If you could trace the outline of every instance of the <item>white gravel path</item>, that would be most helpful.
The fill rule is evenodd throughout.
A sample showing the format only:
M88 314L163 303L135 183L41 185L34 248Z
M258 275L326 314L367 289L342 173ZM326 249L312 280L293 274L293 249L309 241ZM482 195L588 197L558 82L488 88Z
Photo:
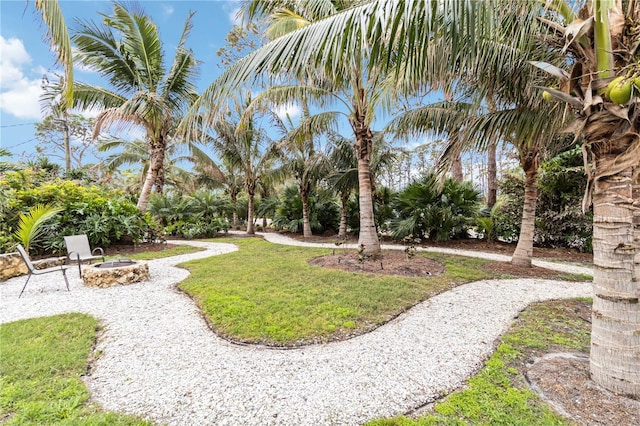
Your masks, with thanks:
M185 270L171 266L183 261L231 252L238 248L230 244L188 242L208 249L203 252L150 261L151 281L106 289L84 287L74 268L70 269L71 292L66 291L61 277L51 274L33 278L21 299L17 298L25 277L17 277L0 285L0 322L71 312L85 312L100 319L104 327L96 348L100 356L86 380L94 399L106 409L145 416L154 421L171 425L310 425L359 424L370 419L405 413L459 387L479 369L493 350L496 339L507 330L513 318L530 303L541 300L591 296L591 284L531 279L480 281L461 286L432 298L371 333L345 341L287 350L235 345L217 337L207 326L192 301L174 287L189 274Z

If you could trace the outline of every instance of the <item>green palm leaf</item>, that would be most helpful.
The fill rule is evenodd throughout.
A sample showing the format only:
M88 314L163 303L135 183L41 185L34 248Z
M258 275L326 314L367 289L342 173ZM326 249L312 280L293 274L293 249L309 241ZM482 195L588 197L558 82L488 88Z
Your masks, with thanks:
M50 205L44 205L40 204L30 208L28 212L20 214L19 218L18 227L14 234L28 253L33 243L42 235L43 230L42 225L64 209L55 207Z

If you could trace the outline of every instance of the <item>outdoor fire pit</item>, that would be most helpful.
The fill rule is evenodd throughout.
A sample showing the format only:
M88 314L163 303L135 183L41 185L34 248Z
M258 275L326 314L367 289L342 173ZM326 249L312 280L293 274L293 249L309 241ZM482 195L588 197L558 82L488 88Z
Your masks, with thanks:
M125 285L150 279L149 278L149 268L147 263L142 261L135 261L127 259L116 259L97 264L84 266L82 272L82 277L84 284L88 286L104 288L119 285Z

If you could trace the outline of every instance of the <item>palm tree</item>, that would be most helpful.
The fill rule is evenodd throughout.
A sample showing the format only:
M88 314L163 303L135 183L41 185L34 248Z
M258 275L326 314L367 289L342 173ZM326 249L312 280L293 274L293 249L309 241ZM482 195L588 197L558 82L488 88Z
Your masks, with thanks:
M274 114L272 120L284 135L276 145L283 155L281 172L296 179L302 203L303 227L303 239L311 238L312 234L309 212L309 198L318 181L328 173L330 168L325 154L317 150L314 141L313 117L310 117L308 107L303 101L303 115L301 123L296 127L290 117L284 120Z
M315 127L326 129L334 125L338 116L344 115L353 131L358 169L360 220L359 245L363 246L365 255L378 256L381 250L374 218L371 173L371 158L373 151L373 137L372 124L375 118L374 111L390 109L391 101L386 96L390 81L377 65L369 61L371 46L361 45L350 51L348 60L333 61L326 69L314 69L307 64L292 64L296 55L282 52L281 63L274 62L266 67L274 76L289 78L306 83L274 87L260 95L259 102L266 99L280 104L302 99L321 107L330 102L338 103L345 112L327 112L317 115ZM258 1L248 3L247 10L250 17L270 15L273 23L267 30L274 40L266 46L278 45L300 31L291 31L297 28L310 27L313 22L323 23L334 14L361 2L357 1L334 2L329 0L292 2L284 1ZM199 101L192 107L190 115L193 121L202 108L210 112L207 122L213 124L222 116L216 106L226 97L228 82L232 86L246 79L255 68L256 63L250 64L244 72L239 69L241 63L247 65L247 60L252 57L257 61L262 61L253 53L231 67L202 94ZM239 73L236 77L231 77L230 72ZM263 47L256 52L264 52ZM315 41L324 44L320 39Z
M264 131L257 126L257 122L253 114L245 114L245 110L252 101L248 95L245 100L237 100L235 104L235 116L229 115L223 120L219 120L213 127L216 135L214 139L214 146L226 163L232 166L234 170L242 171L244 189L247 193L249 200L247 219L247 234L251 235L255 233L254 224L254 215L255 211L254 204L256 191L263 180L268 178L269 172L273 165L274 155L274 146L269 141Z
M346 239L347 225L348 204L351 194L358 190L359 186L358 177L358 163L353 143L348 139L338 134L330 133L329 138L333 146L329 159L333 169L327 180L338 194L341 202L341 217L338 238ZM380 198L381 194L376 189L379 176L397 160L396 155L384 136L383 132L374 132L374 138L373 153L370 161L372 189L373 198ZM378 223L377 227L382 224Z
M102 26L91 22L79 22L79 28L72 37L78 49L77 59L83 64L95 70L109 81L112 89L77 83L75 87L74 105L83 108L99 107L104 109L97 118L94 135L98 135L102 129L117 123L124 127L139 125L145 130L147 147L149 152L149 167L141 191L137 206L142 211L146 210L149 195L155 185L158 191L162 191L164 158L167 148L175 137L175 130L185 110L197 97L194 84L197 68L197 62L192 52L185 47L191 26L192 13L187 18L170 69L165 68L161 42L157 27L143 11L134 5L115 3L112 15L103 15Z
M367 70L390 69L399 80L415 80L429 73L431 65L428 48L436 40L446 40L452 47L458 70L472 70L480 61L490 70L518 67L531 51L520 47L538 43L540 49L552 48L568 53L564 67L544 67L562 80L561 90L547 90L571 106L578 118L573 129L583 137L593 198L594 220L594 309L591 357L591 376L600 384L612 390L636 396L640 395L640 332L640 305L638 301L637 287L640 258L637 254L640 237L639 202L640 192L639 163L640 139L638 97L634 96L619 105L602 93L605 86L617 75L625 81L638 74L637 47L639 34L635 29L640 21L640 11L635 0L616 1L612 0L534 2L528 1L497 0L480 2L400 0L372 0L331 16L274 40L234 64L204 93L201 103L213 106L241 84L253 80L259 75L286 71L295 75L304 75L310 67L330 77L343 72L353 53L369 47ZM517 23L519 31L509 40L494 38L504 21L495 14L512 13L516 18L506 24ZM502 90L509 90L509 80L502 80ZM495 49L497 40L506 49Z
M71 107L73 99L73 60L71 42L61 8L57 0L35 0L35 7L41 14L42 19L47 26L47 38L51 40L52 50L57 53L56 61L62 64L65 71L65 75L63 79L63 88L65 109Z

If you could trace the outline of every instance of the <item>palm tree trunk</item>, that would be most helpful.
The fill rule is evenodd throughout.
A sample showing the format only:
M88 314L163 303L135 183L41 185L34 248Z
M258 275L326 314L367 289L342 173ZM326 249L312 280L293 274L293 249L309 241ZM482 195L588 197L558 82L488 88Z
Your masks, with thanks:
M338 238L342 239L346 239L347 235L347 210L348 196L341 195L341 214L340 225L339 229Z
M632 169L629 168L614 175L602 178L596 182L593 195L594 222L593 231L594 273L594 287L590 363L591 375L594 381L612 391L635 396L640 395L640 315L638 269L639 255L638 250L640 222L640 181L632 179Z
M236 230L240 225L239 218L237 211L237 195L238 194L233 191L231 192L230 193L230 198L232 203L233 209L232 218L233 222L233 226Z
M535 214L537 203L537 184L538 166L537 161L530 163L525 171L525 189L521 227L517 246L513 254L511 262L516 265L520 266L531 267L533 254L533 240L535 228Z
M460 154L457 154L453 160L453 162L451 168L452 177L455 181L459 182L463 182L464 178L461 156Z
M247 229L246 234L250 235L254 235L255 234L254 223L254 198L255 194L251 191L250 193L249 191L248 211L247 216Z
M311 226L310 228L309 209L308 199L309 197L308 192L304 188L300 188L301 200L302 200L303 226L303 238L306 239L312 236Z
M365 124L364 117L358 117L358 121L354 120L352 124L356 138L356 150L358 165L359 200L360 218L360 225L358 245L363 247L363 254L367 256L378 257L381 253L381 249L375 223L373 204L370 158L373 148L373 136L369 127Z
M140 196L137 205L137 207L140 211L145 212L147 208L148 203L151 192L164 161L165 148L163 142L161 140L152 146L149 168L142 187Z
M487 175L487 205L490 209L495 205L497 198L497 173L496 150L496 144L494 140L488 144L487 153L488 158Z

